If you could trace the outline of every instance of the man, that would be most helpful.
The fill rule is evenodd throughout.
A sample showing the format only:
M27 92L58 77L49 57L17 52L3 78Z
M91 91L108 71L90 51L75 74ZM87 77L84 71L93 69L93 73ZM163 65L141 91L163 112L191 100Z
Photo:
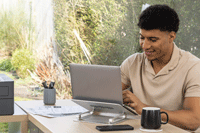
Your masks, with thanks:
M169 116L169 123L187 130L196 130L200 125L200 59L199 59L190 53L185 51L178 48L173 41L176 37L179 25L179 19L177 13L172 9L166 5L155 5L149 7L142 12L140 16L138 25L140 28L140 44L144 52L142 53L137 53L130 56L122 63L121 68L122 85L123 93L123 97L124 103L134 108L140 115L143 107L152 106L161 108L161 111L167 112ZM166 116L162 114L162 120L166 122ZM133 91L124 90L131 86Z

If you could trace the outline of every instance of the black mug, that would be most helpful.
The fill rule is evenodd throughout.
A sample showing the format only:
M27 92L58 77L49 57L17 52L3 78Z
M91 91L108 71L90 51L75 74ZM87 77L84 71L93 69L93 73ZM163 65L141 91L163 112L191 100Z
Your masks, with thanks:
M142 109L141 122L141 126L146 129L159 129L161 126L161 124L167 124L168 122L168 114L165 112L160 112L160 108L154 107L146 107ZM161 119L161 115L162 113L166 114L167 118L166 122L162 122Z

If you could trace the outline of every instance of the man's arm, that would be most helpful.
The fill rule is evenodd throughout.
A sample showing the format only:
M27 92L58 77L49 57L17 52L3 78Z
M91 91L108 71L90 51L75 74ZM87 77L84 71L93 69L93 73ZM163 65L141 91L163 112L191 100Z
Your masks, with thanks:
M173 125L177 126L181 128L194 131L195 130L200 126L200 98L198 97L186 97L183 104L183 109L181 110L174 111L170 111L162 109L160 110L167 112L169 117L169 121L168 122ZM147 105L146 105L139 100L133 93L127 90L128 91L124 91L123 94L124 103L129 105L131 107L135 108L135 109L138 114L140 114L142 113L142 109L143 107L147 107ZM165 121L166 121L166 116L164 115L162 115L162 120Z
M160 110L167 112L169 116L169 123L184 129L191 130L193 131L197 129L200 125L200 98L198 97L186 97L184 101L183 109L182 110L174 111L169 111L162 109ZM163 121L165 121L167 116L163 115L162 118Z
M121 82L122 86L122 90L124 90L128 88L130 86L123 84L125 83Z

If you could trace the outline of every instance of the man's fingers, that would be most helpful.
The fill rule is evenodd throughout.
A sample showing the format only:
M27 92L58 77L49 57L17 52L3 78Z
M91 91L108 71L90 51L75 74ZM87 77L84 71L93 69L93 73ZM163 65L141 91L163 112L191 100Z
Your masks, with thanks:
M123 97L127 97L131 95L132 93L129 91L123 91Z
M123 93L124 94L129 93L133 93L128 90L124 90Z
M137 105L137 103L135 102L133 103L132 103L127 104L131 107L135 108Z
M124 103L128 103L132 102L130 98L128 97L124 98L123 101Z
M123 99L128 98L130 96L126 93L123 94Z

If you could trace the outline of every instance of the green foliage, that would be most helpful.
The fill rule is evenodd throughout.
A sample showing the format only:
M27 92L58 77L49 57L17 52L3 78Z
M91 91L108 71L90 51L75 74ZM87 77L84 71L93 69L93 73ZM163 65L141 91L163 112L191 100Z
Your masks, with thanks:
M55 31L57 44L59 44L60 52L61 59L65 66L72 62L77 63L88 63L84 54L80 46L79 42L73 32L73 28L77 30L81 38L91 53L92 63L95 64L120 65L125 58L130 55L139 50L138 48L139 44L137 36L138 32L138 29L136 25L137 18L133 7L136 7L135 2L131 1L121 0L118 1L114 0L81 0L77 1L59 0L54 0Z
M176 4L175 3L175 8L179 15L181 21L180 25L180 29L177 35L176 44L181 48L185 50L189 51L200 58L200 22L200 11L199 9L200 5L200 1L198 0L189 0L191 1L183 0L178 0Z
M143 1L138 1L138 3L143 4L147 3L151 5L158 4L166 4L173 8L178 13L180 21L179 32L178 30L177 34L175 41L175 44L180 48L190 52L200 58L200 22L200 11L199 9L200 5L200 1L198 0L141 0Z
M4 59L0 61L0 70L2 70L8 72L12 71L13 70L14 72L15 69L12 64L11 61L11 59Z
M35 68L35 59L33 57L32 53L27 49L16 49L13 54L11 62L14 67L14 69L15 67L19 77L24 78L28 76L29 74L27 70L33 71Z
M91 53L92 63L95 64L120 65L125 58L132 54L136 52L142 52L141 48L139 45L139 38L138 40L139 29L137 26L139 14L141 13L142 5L147 3L151 5L158 4L166 4L175 9L180 17L180 27L175 42L177 46L183 49L191 52L200 58L200 47L199 43L200 39L200 15L199 17L200 12L199 8L200 4L200 1L196 0L175 0L134 0L136 1L128 0L80 0L76 1L64 0L54 0L54 8L56 39L58 44L59 44L61 60L66 67L70 62L79 63L88 63L77 39L72 31L75 29L77 30L81 38Z
M8 123L0 123L0 132L7 133L8 133Z

